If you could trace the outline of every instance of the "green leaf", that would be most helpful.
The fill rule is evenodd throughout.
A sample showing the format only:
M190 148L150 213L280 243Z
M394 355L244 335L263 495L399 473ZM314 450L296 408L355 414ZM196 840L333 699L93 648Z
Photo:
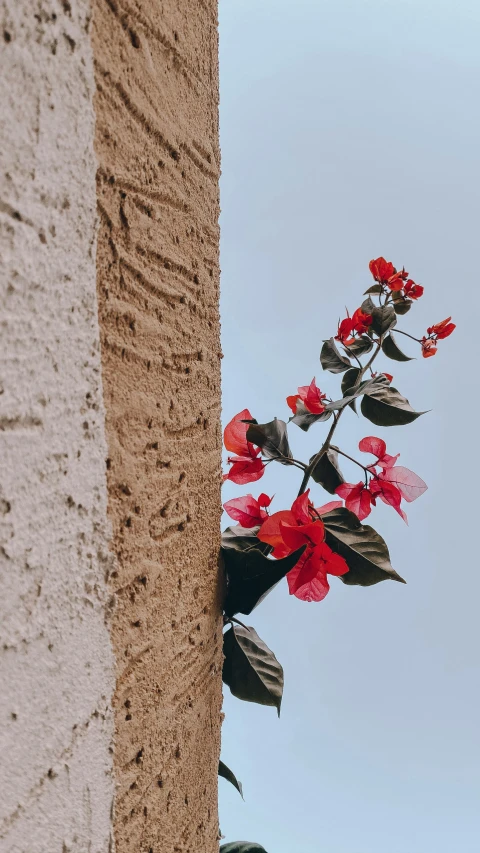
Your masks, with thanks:
M238 524L230 527L223 531L221 539L221 544L223 548L234 549L241 552L249 551L253 548L260 550L265 555L269 554L272 549L271 546L266 543L261 542L257 537L260 526L249 528L245 528Z
M364 300L361 306L361 310L365 313L368 314L373 315L373 312L376 307L376 306L372 299L371 299L369 295L368 298Z
M267 853L264 847L256 843L242 841L238 841L225 844L220 847L219 853Z
M325 490L331 494L335 494L336 488L345 482L344 478L340 470L338 463L338 452L330 447L322 456L313 470L311 475L314 481L322 485ZM314 457L309 460L311 464Z
M345 508L338 508L323 515L322 520L325 526L325 534L326 542L332 550L344 557L350 571L340 578L347 585L369 586L385 580L394 580L406 583L391 566L389 552L386 544L382 537L370 526L361 524L356 515Z
M247 440L253 444L261 448L264 456L279 461L283 464L292 464L288 461L293 457L289 445L287 431L287 424L282 420L275 418L270 422L265 424L249 423L246 436Z
M237 779L235 775L228 767L223 761L219 760L218 775L230 782L238 791L243 799L243 792L242 785Z
M380 426L395 426L409 424L426 412L416 412L410 405L408 400L399 393L397 389L387 384L380 386L371 388L366 391L361 403L361 410L363 415L374 424Z
M413 303L411 300L405 300L396 302L395 302L394 306L394 310L397 315L405 315L410 309Z
M351 366L351 362L346 357L342 356L336 346L334 338L333 337L323 343L320 358L322 368L336 374L344 372Z
M227 587L224 610L226 616L230 617L238 613L249 615L252 611L297 563L306 546L281 559L268 559L267 555L272 547L262 542L255 536L260 528L245 529L238 525L228 528L222 535L222 554L226 577Z
M279 716L283 690L283 669L272 652L260 638L253 628L244 628L235 624L224 633L224 651L223 680L230 688L232 695L243 700L276 707Z
M405 362L413 359L407 356L398 346L392 332L385 337L382 343L382 349L385 355L391 359L400 362Z
M379 284L375 284L370 287L364 292L364 295L371 294L378 294L383 292L383 287Z
M360 336L362 337L355 339L348 347L344 347L347 354L351 353L358 357L360 357L368 352L372 349L373 345L373 341L367 336Z
M395 325L397 321L395 311L392 305L387 305L379 307L374 307L372 314L372 322L371 329L380 337L386 333L391 328Z
M306 433L312 424L328 420L331 416L333 412L327 411L320 414L313 414L308 411L302 402L298 399L297 404L297 413L289 420L293 423L301 428Z
M356 367L353 367L344 374L342 378L341 385L341 390L343 395L346 396L346 392L354 386L360 372L360 368ZM357 413L356 406L356 401L354 398L349 404L349 405L355 413Z
M340 400L334 401L326 406L326 410L331 411L342 409L357 398L378 388L388 387L388 382L383 375L379 375L361 383L357 388L346 388L344 397Z

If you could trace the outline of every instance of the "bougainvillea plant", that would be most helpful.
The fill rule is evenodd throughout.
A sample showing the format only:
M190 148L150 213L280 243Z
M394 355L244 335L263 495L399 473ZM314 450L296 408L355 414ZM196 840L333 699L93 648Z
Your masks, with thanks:
M261 480L272 462L299 469L299 490L289 508L272 508L272 498L267 493L242 495L223 504L226 512L235 523L222 533L222 551L226 580L223 680L236 698L276 707L279 714L283 690L283 670L273 653L252 628L245 626L236 615L248 615L285 576L290 594L306 602L321 602L330 591L329 577L338 577L347 585L369 586L385 580L406 581L392 568L388 547L378 532L364 522L379 500L393 508L407 522L404 504L418 499L428 487L418 475L398 463L399 454L389 454L385 440L369 433L358 443L359 457L339 446L336 433L340 420L348 410L359 411L373 426L386 427L409 425L421 415L394 386L392 374L372 369L379 355L398 363L412 360L398 345L398 334L416 341L424 358L435 356L439 343L456 329L450 317L429 327L419 339L396 326L423 294L424 288L381 256L368 264L374 282L366 291L361 306L338 323L337 333L324 342L319 356L322 369L342 376L340 396L334 401L319 389L315 379L285 398L291 413L288 423L305 430L325 428L316 453L305 463L293 457L289 444L287 422L276 418L260 425L247 408L239 412L224 429L224 445L229 454L225 479L242 486ZM359 467L359 482L346 482L339 467L342 456ZM224 853L264 850L258 845L237 842L222 846ZM314 497L315 483L332 496L332 500L317 507ZM219 772L241 791L241 787L232 772L222 763Z

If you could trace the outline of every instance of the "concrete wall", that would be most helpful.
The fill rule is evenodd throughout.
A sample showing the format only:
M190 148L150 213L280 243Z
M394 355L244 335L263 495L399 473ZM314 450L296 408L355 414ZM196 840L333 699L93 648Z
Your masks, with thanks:
M101 386L95 271L96 220L92 57L88 33L89 4L84 0L61 3L36 0L3 0L0 6L3 35L1 51L0 232L1 271L0 462L1 583L0 610L1 749L0 850L30 853L108 851L113 790L111 697L113 686L113 658L106 620L107 578L110 563L106 506L104 413Z
M221 698L221 627L217 557L220 508L218 261L218 93L216 1L207 0L0 0L1 42L0 235L0 571L0 726L0 851L7 853L101 853L112 850L163 853L213 853L219 848L216 794Z

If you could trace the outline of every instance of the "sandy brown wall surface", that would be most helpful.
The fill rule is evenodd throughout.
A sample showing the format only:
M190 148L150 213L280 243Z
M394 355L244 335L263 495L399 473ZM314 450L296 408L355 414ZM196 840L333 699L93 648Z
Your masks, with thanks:
M93 50L96 81L96 152L99 163L97 188L100 223L97 258L97 277L108 454L107 467L109 507L117 565L114 588L119 598L111 636L117 661L117 686L114 702L116 735L115 770L117 785L115 832L117 853L213 853L218 850L217 779L221 702L221 621L219 611L218 566L220 499L220 357L218 303L218 190L219 168L218 127L217 0L94 0Z

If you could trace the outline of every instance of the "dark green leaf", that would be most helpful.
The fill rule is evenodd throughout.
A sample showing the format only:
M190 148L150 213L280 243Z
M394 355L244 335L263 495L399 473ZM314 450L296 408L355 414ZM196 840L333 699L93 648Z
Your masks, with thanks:
M260 526L252 528L244 528L238 524L230 527L222 532L221 542L222 548L234 549L241 552L249 551L253 548L260 550L265 555L269 554L272 549L271 546L266 543L261 542L257 537Z
M392 304L374 308L372 312L372 322L371 329L380 337L386 333L391 328L395 325L397 321L395 312Z
M327 452L323 454L313 470L311 475L315 482L319 483L327 491L331 494L335 494L336 488L345 482L344 478L340 470L338 463L338 453L334 450L330 448ZM311 464L314 457L309 460Z
M351 362L346 357L342 356L336 346L334 338L333 337L323 343L320 358L322 368L336 374L344 372L351 366Z
M282 420L275 418L271 422L264 424L250 423L248 427L246 436L248 441L261 448L263 453L266 457L278 460L283 464L291 464L288 460L293 458L289 447L286 423Z
M279 715L283 691L283 669L272 652L260 638L252 627L247 629L236 625L231 627L224 633L224 651L223 680L230 688L232 694L238 698L243 700L276 707Z
M271 547L262 542L254 535L244 535L234 536L237 527L228 528L222 535L222 554L225 570L227 587L224 611L228 618L238 613L249 614L296 564L304 551L304 547L281 559L268 559L266 555L270 552ZM247 529L245 533L256 534L260 528Z
M367 336L363 336L356 339L347 347L345 347L345 351L359 357L367 353L372 349L373 345L373 341Z
M308 411L302 402L298 399L297 404L297 414L291 418L291 422L297 425L306 433L312 424L325 421L330 418L332 413L326 411L321 414L313 414Z
M241 841L221 845L219 853L267 853L264 847L256 843Z
M343 557L349 567L349 572L342 576L341 580L348 585L369 586L388 579L405 582L395 571L390 564L390 555L386 544L382 537L370 526L361 524L356 515L345 508L339 508L329 512L322 516L322 520L325 526L325 535L327 544L337 553Z
M391 359L400 362L404 362L408 361L412 359L403 353L403 351L399 348L393 335L393 333L391 333L385 337L382 343L382 349L385 355Z
M342 378L341 385L341 389L344 396L346 392L354 386L360 372L360 368L356 367L353 367L345 373Z
M383 287L379 284L375 284L370 287L364 292L364 295L371 294L378 294L383 292Z
M388 382L383 375L379 375L363 382L356 388L353 387L345 390L345 396L340 400L334 401L326 406L326 410L331 411L342 409L358 397L370 392L377 388L388 387Z
M220 760L218 770L218 775L224 778L232 784L238 791L243 799L243 792L242 785L237 779L235 775L228 767L224 762Z
M373 312L376 307L376 306L372 299L371 299L369 295L363 302L361 306L361 310L365 313L373 316Z
M405 300L396 302L393 307L397 315L405 315L410 309L413 303L411 300Z
M357 367L353 367L344 374L342 378L341 385L341 390L343 395L345 396L347 391L354 386L360 372L360 368ZM354 398L349 404L349 405L355 413L357 412L356 407L356 401Z
M392 386L386 384L378 387L371 388L366 391L361 404L361 410L363 415L374 424L380 426L395 426L409 424L426 412L416 412L410 405L408 400L404 397Z

